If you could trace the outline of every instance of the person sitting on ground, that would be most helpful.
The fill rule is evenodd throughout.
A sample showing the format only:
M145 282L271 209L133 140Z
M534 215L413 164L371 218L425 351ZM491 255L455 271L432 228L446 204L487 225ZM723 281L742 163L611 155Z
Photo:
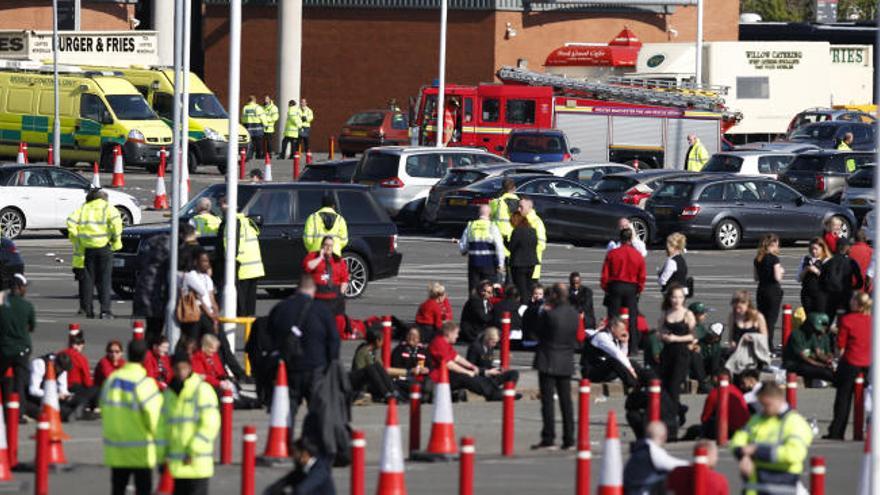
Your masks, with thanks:
M421 343L419 329L415 327L409 329L404 339L392 350L391 367L406 370L406 377L398 377L396 381L398 385L408 390L412 383L418 382L422 388L423 402L427 402L427 398L433 389L433 385L428 376L429 370L426 365L428 354L427 346Z
M789 372L797 373L810 385L810 380L821 380L827 382L832 382L834 377L834 363L830 340L827 332L830 324L828 315L821 313L810 313L804 323L798 328L793 330L783 350L783 367Z
M579 313L583 315L585 328L590 329L596 328L597 323L593 300L593 291L587 286L582 284L582 279L580 273L576 271L570 273L568 291L569 302Z
M627 389L637 386L638 375L636 369L627 356L629 333L628 324L620 318L612 317L606 327L594 333L586 339L580 361L582 378L588 379L594 383L602 383L612 381L619 378Z
M510 321L510 331L513 336L519 334L519 339L512 337L511 344L518 343L522 344L523 330L522 316L520 310L521 304L520 295L516 287L512 285L507 285L503 289L504 297L493 305L492 317L492 321L491 325L497 328L503 328L502 320L505 312L509 313Z
M126 362L123 356L123 348L121 343L117 340L111 340L106 344L105 351L105 356L97 362L94 372L94 382L96 387L100 388L106 379L110 374L123 366Z
M751 413L741 390L729 382L728 387L728 432L731 433L739 429L748 422ZM711 390L707 395L701 415L700 436L707 439L716 439L717 431L717 417L720 393L720 386Z
M503 397L502 390L486 377L480 375L479 368L457 353L453 346L458 340L460 327L453 322L446 322L429 346L430 370L429 376L436 384L440 378L440 369L441 363L446 363L448 371L450 387L454 393L461 390L467 390L482 396L490 401L500 401Z
M664 447L667 440L667 430L665 424L659 421L654 421L647 425L645 437L633 442L630 451L630 456L624 468L623 475L624 493L628 495L650 495L660 492L665 484L668 473L679 467L687 466L688 462L670 455Z
M33 419L38 419L41 412L45 388L46 362L52 361L55 367L57 391L61 417L64 422L71 420L91 420L99 418L85 409L90 405L94 403L98 392L98 388L81 389L78 393L72 393L68 387L68 373L72 366L70 358L67 354L47 354L31 360L30 369L30 381L24 402L22 404L24 414Z
M703 374L710 380L722 372L722 346L721 341L724 328L723 323L708 324L708 313L710 310L701 302L694 302L688 307L695 316L696 320L695 332L697 339L699 359L693 360L695 365L702 362L702 366ZM692 377L695 378L695 373L692 373Z
M253 183L264 182L265 177L263 171L259 168L255 168L250 170L248 174L248 180Z
M640 340L639 346L644 351L643 362L645 367L655 370L658 374L662 373L660 356L661 356L664 344L660 337L660 334L656 328L651 328L644 334Z
M75 392L79 388L91 388L95 386L88 358L83 353L85 345L85 339L84 334L81 330L68 336L68 347L58 353L68 355L71 362L71 368L67 375L67 381L69 389Z
M646 428L649 421L649 409L650 399L649 388L652 380L658 379L656 372L651 369L640 369L638 379L638 386L629 393L624 403L626 420L638 440L646 435ZM680 426L684 421L680 418L678 405L674 402L666 390L661 387L660 398L660 412L662 421L666 427L668 439L675 440Z
M484 280L479 283L475 294L474 292L465 304L462 310L460 324L462 341L470 343L475 340L492 322L492 305L490 301L494 294L494 290L492 284L488 281Z
M451 305L444 286L438 282L433 282L428 285L428 297L419 307L415 318L415 322L421 333L421 340L430 342L446 321L452 321L454 318Z
M264 491L262 495L336 495L332 474L332 463L322 456L319 447L307 437L303 436L292 443L292 455L295 465L294 469L282 478L271 485Z
M736 387L742 392L744 399L751 414L755 414L761 412L761 405L757 398L757 394L760 390L761 386L760 377L760 372L757 370L747 370L735 377Z
M542 284L538 283L533 286L531 295L522 316L523 336L523 340L532 342L537 341L537 336L540 329L540 322L544 309L545 297L544 299L545 290Z
M192 353L191 360L193 372L199 374L205 382L213 386L219 395L222 393L222 389L233 389L233 385L227 373L218 351L220 347L220 340L214 335L209 333L203 335L201 339L201 345L199 349Z
M769 347L767 326L764 317L756 308L748 291L741 290L736 292L730 301L731 313L729 318L730 338L729 346L732 351L724 366L734 376L739 374L748 369L761 369L772 361Z
M519 374L517 370L505 370L501 368L499 341L500 343L500 334L498 328L494 327L488 327L482 336L470 345L466 354L466 359L477 366L480 370L481 375L489 378L498 386L503 387L505 383L509 381L515 384L518 382Z
M697 441L697 447L702 447L706 452L706 462L708 469L707 475L704 479L703 489L700 493L707 495L729 495L728 481L724 475L714 470L718 461L718 449L715 442L707 440ZM676 468L667 475L665 495L692 495L695 491L693 476L694 476L694 465L687 465Z
M160 335L152 340L150 347L145 357L143 364L148 376L156 380L160 390L164 390L173 378L173 371L169 355L170 345L167 337Z
M375 402L384 402L391 398L405 401L405 395L398 393L391 377L404 377L407 373L405 369L389 367L386 371L382 359L383 333L374 328L369 328L366 334L366 342L360 344L356 350L353 358L350 377L352 392L358 394L366 390Z

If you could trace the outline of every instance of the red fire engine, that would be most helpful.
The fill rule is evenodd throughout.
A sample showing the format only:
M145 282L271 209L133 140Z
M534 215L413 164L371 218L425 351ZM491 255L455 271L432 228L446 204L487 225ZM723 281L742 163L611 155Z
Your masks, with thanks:
M481 84L477 86L446 85L445 99L455 117L455 127L450 145L480 147L503 155L509 131L516 129L559 129L565 132L571 145L580 149L579 160L630 163L637 162L647 168L682 168L688 147L687 136L693 133L699 137L710 153L720 151L722 134L738 120L739 116L728 112L723 104L722 88L699 88L674 86L669 83L619 78L610 78L608 82L592 82L519 69L502 68L497 75L505 84ZM433 144L436 140L436 110L438 87L422 87L416 117L420 144Z

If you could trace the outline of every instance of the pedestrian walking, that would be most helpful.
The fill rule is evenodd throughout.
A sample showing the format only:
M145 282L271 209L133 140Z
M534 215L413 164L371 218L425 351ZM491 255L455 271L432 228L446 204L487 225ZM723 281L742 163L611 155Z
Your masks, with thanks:
M539 342L535 354L533 367L538 371L541 400L542 429L540 442L532 446L532 449L555 449L555 422L554 417L555 401L553 397L557 396L562 417L562 450L568 450L574 447L574 418L571 394L571 383L574 372L574 353L577 342L578 315L575 309L569 304L566 289L559 283L549 289L548 307L543 316L538 337Z
M327 193L322 198L322 207L308 216L305 223L302 237L307 253L319 251L325 237L332 237L334 241L333 252L335 256L341 257L342 251L347 245L349 240L347 223L344 217L339 213L336 201L332 193Z
M237 316L254 316L256 312L256 294L258 279L265 276L259 239L260 230L253 221L242 213L238 212L236 216L236 235L234 236L237 241L234 249L236 269ZM221 224L217 235L219 259L217 263L226 266L222 259L226 251L226 229L225 212L228 207L225 196L220 198L220 206L224 213L224 220Z
M603 264L600 282L602 288L605 293L605 304L607 308L609 318L619 316L621 308L627 308L629 316L629 354L634 355L639 347L639 334L637 324L638 312L638 297L644 289L646 278L646 270L645 259L633 246L633 233L631 229L621 229L620 234L620 246L607 253Z
M868 293L862 292L857 292L850 301L850 312L840 317L838 324L837 346L840 356L834 378L836 389L834 404L834 415L827 435L823 438L839 440L843 440L846 427L848 421L856 378L860 374L867 376L871 365L872 325L871 316L873 303Z
M262 107L264 111L265 117L263 139L263 152L272 157L273 151L273 144L275 137L276 126L279 119L279 110L277 106L269 95L265 95Z
M521 213L528 223L535 231L537 239L536 250L537 263L534 268L531 278L531 283L534 284L539 282L541 274L541 265L543 258L543 254L546 248L547 240L547 235L545 225L540 217L534 209L534 205L531 199L524 198L520 200L518 212Z
M700 493L695 491L694 472L696 468L693 464L675 468L666 478L666 495L691 495L695 492L707 495L729 495L728 481L724 475L714 470L718 461L718 447L714 441L702 440L697 443L697 448L705 449L707 473L702 486Z
M195 215L191 218L190 222L196 230L197 236L216 235L222 220L212 212L212 202L210 198L206 197L202 197L198 201L196 205Z
M209 481L214 474L214 443L220 428L220 417L217 395L214 389L194 371L189 356L184 353L176 353L173 359L174 377L165 392L160 425L161 438L166 442L166 459L169 471L174 480L174 495L208 495Z
M692 133L687 136L687 140L689 147L686 153L685 170L693 172L700 172L705 164L709 160L710 156L708 151L697 136L698 135Z
M132 318L145 318L145 336L148 340L165 332L165 322L168 298L168 273L170 257L170 235L166 233L160 233L146 239L140 244L136 264L137 277L135 281L134 294L132 298ZM186 229L180 228L181 236ZM181 227L189 224L181 223Z
M783 296L783 290L781 284L785 271L779 259L779 237L774 234L767 234L761 240L754 262L754 279L758 284L756 295L758 311L764 316L768 334L768 344L772 350L775 325L779 315Z
M632 233L632 246L644 257L646 257L648 253L646 244L639 236L632 225L631 221L625 217L621 217L618 221L618 225L617 232L624 230L630 230ZM606 247L606 251L610 251L621 246L619 235L617 239L613 239L609 241Z
M735 456L739 461L739 469L744 485L743 492L747 495L766 495L780 493L796 493L813 438L813 432L809 424L797 411L790 409L785 399L785 390L774 382L769 381L762 384L757 396L763 411L753 416L745 427L735 433L730 442L730 446ZM801 494L806 491L801 487Z
M310 153L310 137L312 124L315 118L313 110L308 105L307 98L301 98L301 107L300 112L301 116L300 137L300 142L303 149L303 153Z
M93 305L94 290L96 285L99 297L101 319L113 319L114 316L110 309L111 295L112 252L122 248L122 220L118 210L107 201L108 196L105 191L98 189L89 192L86 197L86 202L79 210L74 222L68 222L68 237L77 239L76 248L84 249L85 281L80 290L80 304L87 318L94 318Z
M688 462L673 456L664 448L667 440L667 430L665 424L659 421L655 421L648 424L645 436L635 441L630 448L630 457L625 465L623 474L624 484L624 495L652 495L663 491L668 473L677 468L687 466Z
M691 296L688 284L689 279L688 274L688 268L684 256L686 245L686 238L683 234L677 233L673 233L668 236L666 242L666 248L667 258L664 264L658 273L658 284L661 288L661 292L665 293L670 286L677 285L684 288L686 296Z
M127 345L128 362L109 376L102 387L100 397L102 417L104 453L104 464L111 468L111 494L116 495L125 495L129 479L134 478L135 491L136 495L150 495L152 491L152 470L157 466L163 446L159 425L163 404L163 398L154 380L148 379L146 371L142 364L147 352L146 342L142 340L133 340Z
M342 258L334 253L335 239L329 235L323 238L320 251L308 253L302 262L303 273L311 276L315 283L317 288L315 296L315 300L324 305L334 317L345 316L345 295L348 289L350 280L347 264Z
M263 158L263 138L265 127L267 120L265 112L263 108L257 101L256 95L251 94L248 98L248 103L244 105L241 111L241 123L249 133L251 141L250 157Z
M808 249L808 253L802 260L799 272L798 279L801 283L800 302L806 313L819 312L825 312L827 305L827 298L826 293L821 286L820 279L824 266L831 255L823 239L817 237L811 240Z
M680 405L680 397L682 386L687 378L691 359L691 346L696 340L694 329L696 325L696 319L694 315L685 305L685 289L681 286L675 285L669 287L665 294L661 309L662 315L657 325L661 340L664 344L660 359L661 363L661 378L663 386L676 405Z
M839 315L844 313L848 310L849 302L854 291L862 288L864 284L858 264L849 257L850 246L849 239L841 238L837 240L835 253L825 264L820 279L820 286L825 291L827 299L825 312L832 322Z
M277 159L286 159L293 156L298 151L299 143L299 136L302 125L302 113L295 100L289 100L285 122L282 141Z
M509 252L509 268L512 282L516 287L519 293L525 296L531 293L532 285L532 276L538 263L537 250L538 240L536 231L519 211L511 213L511 225L513 229L507 244Z
M12 390L7 389L3 391L5 398L14 391L22 398L26 397L25 393L30 379L30 371L29 360L33 348L31 337L36 325L35 311L33 306L26 298L28 282L24 275L20 273L16 273L12 276L10 288L0 292L0 369L5 377L11 369L13 374Z
M479 208L478 218L468 222L458 242L460 253L468 257L468 293L472 292L482 280L496 281L498 277L504 270L504 239L497 228L490 220L490 207L482 204Z
M854 236L854 241L850 249L849 256L859 267L863 280L866 276L867 270L873 258L873 248L869 245L867 232L863 229L859 229Z

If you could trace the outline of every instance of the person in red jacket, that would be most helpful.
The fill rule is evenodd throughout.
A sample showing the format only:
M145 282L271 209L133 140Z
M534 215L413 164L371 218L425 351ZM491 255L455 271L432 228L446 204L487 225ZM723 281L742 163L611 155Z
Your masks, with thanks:
M106 379L115 371L123 366L126 362L123 356L123 348L121 343L117 340L110 340L105 347L105 356L97 364L94 371L94 383L96 387L101 387Z
M143 362L147 375L156 380L160 390L164 390L173 378L173 372L169 355L170 345L167 338L160 335L153 340Z
M193 353L191 359L193 372L199 374L208 383L217 389L228 388L232 386L220 356L217 352L220 346L219 339L212 334L206 334L202 336L201 344L201 348Z
M731 383L728 384L728 432L731 434L739 429L747 423L750 418L750 412L743 394L739 389ZM720 393L720 387L716 387L711 390L706 398L701 416L701 438L716 439L717 431L717 417Z
M833 419L829 428L829 433L824 438L828 439L843 440L848 420L856 377L861 372L866 378L871 364L872 330L872 300L866 292L856 292L850 302L850 312L840 317L837 324L838 328L838 348L841 355L835 375L836 389Z
M643 291L646 280L646 265L644 257L632 246L633 234L632 229L622 229L620 233L620 246L608 252L603 264L600 282L602 288L605 292L605 304L607 308L609 318L620 316L620 309L624 307L628 308L630 327L629 354L634 355L638 349L639 334L637 326L638 304L638 295Z
M707 455L707 459L708 475L705 480L702 493L706 495L729 495L729 487L726 478L721 474L715 471L714 468L717 464L718 457L717 446L713 441L703 440L696 445L706 449ZM677 467L670 472L666 479L666 489L665 493L672 495L690 495L694 493L693 470L693 465Z
M824 224L823 238L831 253L835 253L837 250L837 240L843 237L842 228L842 223L839 217L834 216L828 219Z
M416 324L420 332L421 342L431 342L435 334L440 331L444 322L453 320L453 314L451 304L447 296L445 287L438 282L431 282L428 287L428 297L419 307L415 319Z
M94 382L88 358L83 353L85 342L84 334L80 331L76 333L68 336L68 347L60 352L68 355L71 360L71 369L67 374L67 378L68 388L73 392L75 387L79 387L90 388L94 386Z
M308 254L302 261L303 272L311 276L317 286L315 300L325 304L334 317L345 314L345 300L343 295L347 290L349 282L349 274L346 262L340 257L333 254L334 237L328 236L323 238L320 250Z

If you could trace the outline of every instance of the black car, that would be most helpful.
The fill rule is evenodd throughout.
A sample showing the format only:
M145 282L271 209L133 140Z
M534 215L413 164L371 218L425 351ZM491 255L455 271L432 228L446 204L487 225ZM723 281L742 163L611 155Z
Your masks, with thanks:
M642 207L647 198L667 179L691 175L695 173L681 170L659 169L648 169L650 170L613 173L602 178L592 189L610 203L622 203Z
M479 206L488 203L501 194L502 182L509 177L516 183L516 195L534 200L535 209L545 224L548 238L577 243L604 242L617 236L617 221L623 217L629 218L641 239L649 242L655 230L654 219L642 209L626 205L609 203L596 193L574 180L543 174L515 174L485 178L459 190L445 195L438 211L437 223L462 225L477 217Z
M11 285L12 278L15 273L24 273L24 260L18 252L15 244L11 239L5 238L0 238L0 290L8 289Z
M785 170L779 176L779 180L789 185L808 197L827 201L840 202L841 196L846 187L846 182L850 174L848 167L856 169L875 163L875 157L873 153L825 150L808 152L797 155Z
M345 159L343 160L322 162L313 164L306 166L297 181L304 182L321 182L344 183L351 183L358 161L357 159Z
M351 279L346 298L358 297L364 292L369 281L397 276L403 256L397 250L397 228L364 186L309 183L240 183L238 195L241 212L255 220L260 228L259 242L266 276L259 280L259 287L274 295L279 295L296 285L301 273L301 262L306 253L302 239L303 227L307 217L320 208L324 194L333 194L348 225L349 241L342 255L347 262ZM122 297L130 296L136 276L137 258L141 243L150 236L168 231L168 224L126 228L123 233L123 248L114 255L113 290ZM225 184L214 184L203 190L181 209L181 219L189 219L194 215L196 202L203 197L210 198L216 210L217 200L227 192ZM212 250L217 240L214 236L202 236L199 242Z
M653 214L657 224L658 234L662 236L678 231L694 241L712 241L719 249L736 249L743 241L756 241L765 234L775 233L784 241L807 240L821 233L824 221L837 216L842 222L845 233L851 233L856 221L851 211L836 204L807 198L781 182L764 177L720 176L709 175L667 180L648 200L646 210Z
M870 123L839 121L826 121L803 126L791 132L788 137L789 141L797 143L809 143L825 149L835 149L846 133L853 133L853 141L850 146L852 150L863 151L875 150L875 142L876 124Z

